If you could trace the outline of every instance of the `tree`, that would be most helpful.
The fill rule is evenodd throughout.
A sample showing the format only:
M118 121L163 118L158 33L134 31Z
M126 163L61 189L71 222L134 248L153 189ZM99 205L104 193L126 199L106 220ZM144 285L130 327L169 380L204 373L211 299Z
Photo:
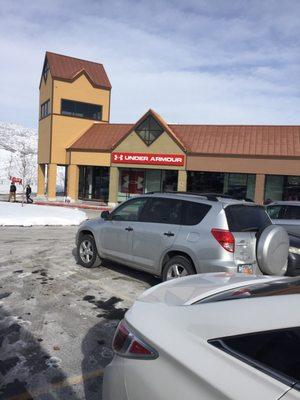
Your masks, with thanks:
M16 171L19 177L22 178L22 207L24 203L25 186L28 184L32 184L34 180L35 175L36 163L36 154L34 150L28 146L23 142L20 145L20 149L16 153Z

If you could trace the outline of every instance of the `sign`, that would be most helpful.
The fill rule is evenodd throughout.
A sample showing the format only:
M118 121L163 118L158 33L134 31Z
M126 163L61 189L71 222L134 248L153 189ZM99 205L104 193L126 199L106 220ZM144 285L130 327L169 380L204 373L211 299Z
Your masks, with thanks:
M180 154L157 154L137 153L133 153L113 152L111 155L111 162L119 164L133 164L156 165L179 166L184 166L185 156Z
M19 183L17 184L22 185L22 180L21 178L13 177L10 176L10 181L15 184L15 183Z

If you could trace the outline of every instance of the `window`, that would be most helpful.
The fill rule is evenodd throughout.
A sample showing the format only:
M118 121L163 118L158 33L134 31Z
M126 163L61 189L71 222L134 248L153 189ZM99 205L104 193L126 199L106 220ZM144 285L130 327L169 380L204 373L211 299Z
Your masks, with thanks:
M265 210L262 206L258 206L254 205L253 206L243 205L232 205L226 207L225 211L227 219L229 230L233 232L258 231L262 229L271 224L271 222Z
M138 221L142 210L145 204L148 199L144 198L137 198L139 199L134 199L127 202L118 207L111 215L111 219L115 221Z
M300 206L293 206L290 205L286 206L286 211L284 219L289 219L293 220L296 219L300 219Z
M270 175L266 175L265 188L265 200L269 202L275 200L300 201L300 176L288 176L280 175L282 176Z
M48 100L41 105L41 109L40 118L42 119L48 116L49 114L50 116L50 100Z
M149 146L162 134L164 130L156 120L150 115L142 122L141 122L135 130L136 132L148 147Z
M253 333L208 341L209 343L254 367L289 385L294 384L300 380L300 327Z
M69 100L62 99L61 102L61 114L76 117L89 119L96 120L101 120L102 118L102 106L100 105L86 103Z
M163 198L151 198L147 204L147 205L141 214L140 221L145 222L159 223L168 224L176 224L180 225L181 221L181 210L182 202L178 200Z
M43 69L43 74L42 72L45 83L46 82L48 74L49 69L49 65L46 59Z
M190 226L199 224L207 214L211 207L210 205L193 202L184 201L183 204L183 208L182 225L188 225Z
M266 210L271 219L283 219L285 211L285 207L280 205L272 205L274 206L270 206L266 207Z

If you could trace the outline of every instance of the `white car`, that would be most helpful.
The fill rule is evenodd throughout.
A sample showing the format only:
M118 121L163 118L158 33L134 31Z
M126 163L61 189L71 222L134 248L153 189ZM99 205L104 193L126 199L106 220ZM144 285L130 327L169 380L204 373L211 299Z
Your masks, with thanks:
M260 400L295 400L300 398L300 278L237 275L228 273L213 273L172 280L156 286L146 291L134 304L119 325L113 341L115 356L112 362L105 368L103 391L103 400Z

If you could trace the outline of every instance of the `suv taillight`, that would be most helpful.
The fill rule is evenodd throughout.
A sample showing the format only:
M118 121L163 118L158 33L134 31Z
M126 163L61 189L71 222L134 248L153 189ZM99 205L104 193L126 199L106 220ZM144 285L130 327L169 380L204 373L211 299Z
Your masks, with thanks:
M114 337L112 346L115 353L120 356L128 358L149 359L154 359L158 357L158 353L149 345L145 341L138 337L130 329L123 319L119 324Z
M217 229L213 228L212 230L211 228L211 232L214 237L224 249L228 251L233 253L235 249L235 241L234 237L231 232L227 230Z

